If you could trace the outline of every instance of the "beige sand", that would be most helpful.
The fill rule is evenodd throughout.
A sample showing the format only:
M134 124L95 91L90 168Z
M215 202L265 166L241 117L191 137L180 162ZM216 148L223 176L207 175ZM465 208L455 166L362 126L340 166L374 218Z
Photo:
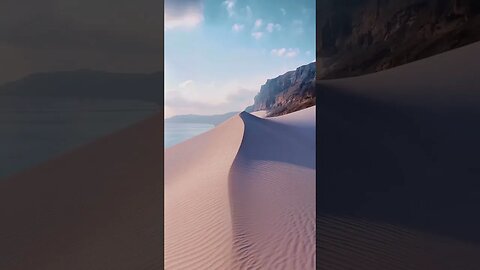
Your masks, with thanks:
M167 149L165 153L165 224L165 269L228 269L231 264L232 252L231 244L232 240L228 182L229 170L241 142L243 131L243 124L240 117L236 116L214 129L185 142Z
M242 113L210 131L165 151L165 269L315 269L315 108L313 107L296 113L276 118L262 119L247 113Z
M44 270L126 269L161 269L163 262L161 248L163 239L161 230L162 218L162 165L161 153L163 145L162 138L162 116L158 115L126 129L30 170L7 179L0 181L0 269L11 270Z

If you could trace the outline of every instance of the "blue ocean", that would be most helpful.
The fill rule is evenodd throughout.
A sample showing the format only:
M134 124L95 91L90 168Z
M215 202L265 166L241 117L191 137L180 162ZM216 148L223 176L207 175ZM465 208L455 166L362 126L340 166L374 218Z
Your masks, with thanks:
M205 132L215 127L210 124L186 123L165 123L164 136L164 142L165 148L170 147L187 140Z

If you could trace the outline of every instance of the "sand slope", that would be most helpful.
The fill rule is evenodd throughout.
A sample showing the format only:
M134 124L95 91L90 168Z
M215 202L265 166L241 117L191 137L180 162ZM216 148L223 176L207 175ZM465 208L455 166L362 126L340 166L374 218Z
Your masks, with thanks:
M210 131L165 151L165 269L290 269L313 269L315 254L315 169L314 127L315 107L298 113L273 119L262 119L247 113L242 113ZM305 121L294 121L295 117Z
M240 115L246 125L242 144L231 170L230 179L235 256L241 269L315 269L315 106L292 114L274 118L262 119L246 113Z
M317 188L318 244L319 266L324 269L476 269L480 263L480 216L477 211L480 207L480 165L479 161L480 145L480 129L477 123L480 118L480 61L480 42L459 49L386 71L360 77L320 82L317 89L318 149L317 163L318 177Z
M30 170L0 181L0 269L13 270L46 269L50 270L79 269L161 269L163 263L162 248L162 164L161 153L163 145L162 139L162 115L157 115L138 124L69 153Z
M228 185L228 173L242 139L243 129L243 124L240 117L236 116L220 125L216 128L173 147L166 149L165 156L165 269L229 269L232 257L231 250L232 237Z

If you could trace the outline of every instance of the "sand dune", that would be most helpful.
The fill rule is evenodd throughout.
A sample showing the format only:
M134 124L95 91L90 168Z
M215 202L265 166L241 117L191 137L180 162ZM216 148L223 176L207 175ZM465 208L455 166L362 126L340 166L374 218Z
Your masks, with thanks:
M0 181L0 269L12 270L97 269L162 269L163 257L161 251L162 239L162 164L161 153L163 145L162 139L162 115L158 115L147 120L22 173Z
M478 161L480 150L480 129L477 123L480 118L480 61L480 42L462 48L386 71L359 77L319 82L317 91L318 149L317 215L319 219L317 240L320 269L477 269L480 264L480 216L477 211L480 207L480 165Z
M241 143L243 131L243 124L240 117L236 116L214 129L185 142L167 149L165 153L165 240L165 269L228 269L231 264L232 254L231 245L232 241L228 181L229 170Z
M314 269L315 257L315 107L292 114L272 119L262 119L244 112L210 131L165 151L165 269Z
M241 269L315 269L315 106L311 108L288 115L275 118L262 119L243 112L240 116L246 125L242 144L234 162L230 175L230 180L235 256Z

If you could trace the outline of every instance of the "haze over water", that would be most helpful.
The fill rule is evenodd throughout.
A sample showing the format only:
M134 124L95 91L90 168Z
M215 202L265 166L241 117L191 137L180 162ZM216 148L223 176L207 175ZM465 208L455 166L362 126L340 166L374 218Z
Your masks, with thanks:
M187 140L208 131L215 126L210 124L192 123L165 123L164 140L165 149L166 148L170 147Z
M100 101L90 100L43 98L11 97L2 96L0 102L0 178L41 163L94 140L129 126L150 116L158 111L158 106L152 103L135 101L119 100Z

